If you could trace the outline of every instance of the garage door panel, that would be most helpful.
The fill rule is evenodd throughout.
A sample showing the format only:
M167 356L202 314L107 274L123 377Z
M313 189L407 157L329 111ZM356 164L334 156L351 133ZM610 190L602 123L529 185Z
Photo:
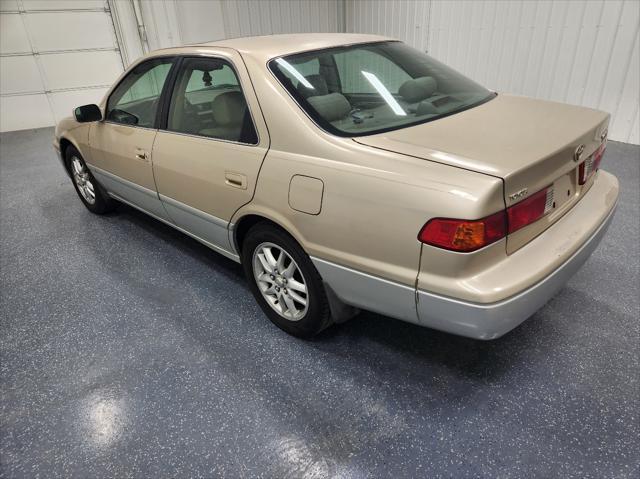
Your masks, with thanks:
M75 52L41 55L40 58L49 90L107 85L111 84L119 75L122 71L121 59L116 51L93 51L91 52Z
M43 92L45 89L40 77L40 73L34 57L30 55L28 56L12 56L0 58L0 82L2 85L2 94L11 94L33 92Z
M18 11L19 9L18 5L16 0L0 0L0 12L9 11Z
M26 129L43 127L52 125L55 122L45 94L31 95L0 97L0 131L9 131Z
M0 15L0 51L2 54L13 53L20 53L31 52L31 48L27 34L20 14L14 14L4 13Z
M23 0L24 9L28 11L33 10L53 10L76 9L104 9L106 1L104 0L81 0L83 1L75 0Z
M103 12L45 12L41 13L31 13L26 16L28 26L36 51L52 51L103 48L115 48L116 42L111 22L107 14Z
M50 94L51 101L56 122L65 117L71 116L73 111L76 107L88 104L98 104L105 94L108 88L102 88L100 89L94 89L80 90L65 92L58 92Z

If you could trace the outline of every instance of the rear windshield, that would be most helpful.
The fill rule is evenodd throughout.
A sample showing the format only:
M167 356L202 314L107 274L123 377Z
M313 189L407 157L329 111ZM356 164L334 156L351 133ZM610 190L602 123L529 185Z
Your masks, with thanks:
M421 52L399 42L377 42L306 52L274 59L269 64L269 68L304 110L325 130L341 136L354 136L367 135L401 128L438 119L478 105L492 99L495 94L452 69Z

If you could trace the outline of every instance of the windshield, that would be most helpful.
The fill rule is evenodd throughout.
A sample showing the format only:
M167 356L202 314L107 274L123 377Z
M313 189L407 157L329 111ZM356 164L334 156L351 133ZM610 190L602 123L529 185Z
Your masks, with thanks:
M325 130L341 136L355 136L372 134L422 123L444 117L480 104L492 98L496 95L452 69L421 52L402 43L393 41L348 46L301 53L274 59L269 64L269 68L305 111Z

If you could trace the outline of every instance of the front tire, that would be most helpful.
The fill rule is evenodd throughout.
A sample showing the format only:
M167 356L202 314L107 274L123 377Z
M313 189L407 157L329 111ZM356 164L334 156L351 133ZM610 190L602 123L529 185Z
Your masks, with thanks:
M69 146L65 152L65 158L76 192L85 206L92 212L96 214L104 214L113 210L115 206L115 200L109 197L103 189L94 178L81 155L75 147Z
M258 223L249 230L242 245L242 263L251 291L264 312L274 324L284 331L297 337L310 338L329 326L331 322L329 305L320 276L307 254L292 237L280 229L267 223Z

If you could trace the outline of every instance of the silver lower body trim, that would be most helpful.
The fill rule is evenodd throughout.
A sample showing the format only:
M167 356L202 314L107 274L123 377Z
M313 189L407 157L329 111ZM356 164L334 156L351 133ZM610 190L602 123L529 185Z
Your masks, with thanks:
M239 263L240 257L229 243L229 234L228 229L234 226L222 220L190 207L170 198L160 195L155 191L145 188L92 165L88 165L91 171L110 196L119 201L139 210L189 236L215 251ZM216 233L203 238L201 235L203 228L202 224L195 224L192 230L190 221L195 217L199 217L209 225L208 231L212 230ZM179 225L174 222L174 213L177 220L185 219L187 220ZM219 241L211 241L219 237Z
M315 257L310 258L323 279L332 289L341 301L349 305L364 309L405 321L419 324L416 308L416 292L415 288L384 279Z
M156 218L161 218L168 222L169 218L167 213L160 200L156 191L144 187L88 163L87 165L96 179L107 191L111 195L116 194L120 200L126 200L127 204L131 204L139 209L152 215Z
M229 228L234 227L230 223L224 220L187 205L165 195L159 194L159 197L163 204L170 218L180 227L189 232L196 237L201 238L223 250L228 251L233 251L234 249L229 239Z

